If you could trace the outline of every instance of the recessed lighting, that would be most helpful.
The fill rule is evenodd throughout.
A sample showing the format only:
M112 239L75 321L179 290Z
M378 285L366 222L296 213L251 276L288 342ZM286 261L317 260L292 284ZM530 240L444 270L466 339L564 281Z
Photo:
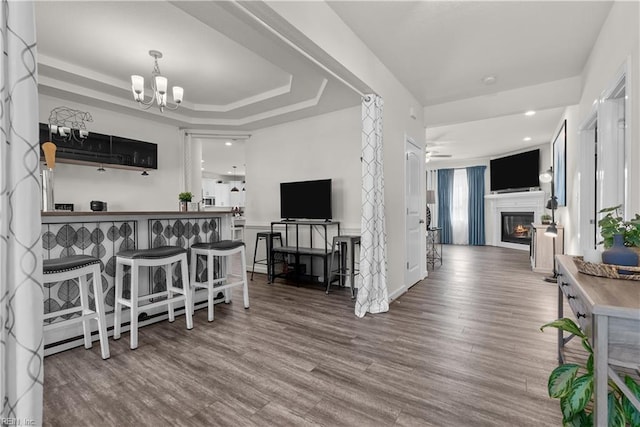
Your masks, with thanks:
M225 144L227 146L232 146L232 142L230 141L226 141Z
M227 174L233 174L233 172L232 171L228 171Z
M528 110L530 111L524 112L525 116L532 116L536 114L536 111L532 110Z
M527 137L523 138L523 141L531 141L532 138L530 137Z
M482 81L485 85L491 85L495 83L496 81L496 76L492 75L488 75L483 78Z
M201 159L201 163L204 163L206 161L203 159Z

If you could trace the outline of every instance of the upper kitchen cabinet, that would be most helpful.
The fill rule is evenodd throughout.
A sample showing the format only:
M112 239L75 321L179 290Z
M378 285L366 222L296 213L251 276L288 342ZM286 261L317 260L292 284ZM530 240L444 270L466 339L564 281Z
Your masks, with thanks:
M82 135L76 130L70 130L61 135L60 132L50 133L48 124L40 123L40 144L51 140L56 146L56 158L58 162L91 165L103 164L115 168L138 170L157 169L157 144L114 136L101 134L92 132Z

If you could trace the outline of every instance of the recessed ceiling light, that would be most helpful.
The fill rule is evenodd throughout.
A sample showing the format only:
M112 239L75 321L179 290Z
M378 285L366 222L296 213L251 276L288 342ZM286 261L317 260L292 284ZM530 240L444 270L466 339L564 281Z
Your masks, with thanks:
M201 167L201 171L204 171L206 169L203 167Z
M537 113L533 110L528 110L530 111L524 112L525 116L532 116L536 114Z
M233 174L233 172L232 171L228 171L227 174Z
M227 146L231 146L232 144L232 142L230 141L226 141L225 144Z
M206 161L203 159L201 159L201 163L204 163Z
M483 78L482 81L485 85L491 85L495 83L496 81L496 76L492 75L488 75Z
M527 137L523 138L523 141L531 141L532 138L530 137Z

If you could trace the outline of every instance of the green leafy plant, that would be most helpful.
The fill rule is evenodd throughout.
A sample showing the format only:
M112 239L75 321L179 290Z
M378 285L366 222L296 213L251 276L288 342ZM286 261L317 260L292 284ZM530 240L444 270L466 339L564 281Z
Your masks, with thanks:
M541 331L550 326L572 334L581 339L582 345L589 354L586 366L569 363L560 365L551 372L548 381L548 392L550 397L560 399L560 405L563 417L563 425L574 427L590 427L594 425L592 409L593 405L594 377L594 352L586 336L575 322L567 318L562 318L541 326ZM640 427L640 412L636 409L613 381L609 380L608 407L608 426L623 427L627 426ZM636 397L640 398L640 385L630 376L626 375L624 381L627 386Z
M191 202L193 197L193 194L190 192L180 192L178 196L179 200L183 202Z
M634 247L640 247L640 215L636 213L633 219L626 221L623 218L620 210L621 205L616 206L603 209L598 212L606 214L598 222L601 234L603 240L599 242L604 244L604 248L610 248L613 243L613 236L616 234L622 234L624 237L624 242L625 246Z
M551 222L552 218L552 216L548 214L542 214L541 216L541 220L542 224L548 224Z

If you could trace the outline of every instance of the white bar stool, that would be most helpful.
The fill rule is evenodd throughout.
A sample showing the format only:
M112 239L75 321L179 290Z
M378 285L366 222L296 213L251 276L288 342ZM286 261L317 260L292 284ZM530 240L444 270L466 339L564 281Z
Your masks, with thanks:
M231 297L230 288L243 285L243 296L245 309L249 309L249 299L245 252L245 244L240 241L223 240L211 243L198 243L191 246L191 264L190 268L191 284L191 290L193 293L191 297L191 312L193 313L193 303L196 288L206 288L208 291L208 321L214 321L214 293L221 291L225 291L225 302L231 302ZM207 268L207 282L196 282L197 256L205 256ZM241 276L235 281L230 281L229 278L231 271L231 256L234 254L239 254L241 259ZM226 262L225 277L214 278L214 257L226 257Z
M90 319L97 319L102 359L108 359L110 356L106 326L106 320L104 306L104 297L102 289L102 279L99 259L88 255L75 255L69 257L43 260L44 283L51 283L79 279L80 306L45 314L44 320L77 313L81 313L79 316L44 325L44 332L72 323L83 322L84 344L87 349L92 347ZM94 292L95 310L90 309L88 298L88 275L91 275Z
M244 241L245 219L244 217L231 217L231 240L236 241Z
M166 296L166 299L142 305L146 309L164 305L168 305L168 314L170 323L175 320L173 304L180 301L185 301L185 314L187 329L193 329L193 322L190 308L192 304L187 269L187 249L173 246L162 246L158 248L122 251L116 254L115 301L114 332L113 339L119 339L121 334L122 306L130 307L131 312L130 331L130 348L135 349L138 345L138 313L140 306L139 302ZM160 267L164 267L166 274L166 291L154 293L142 296L138 296L139 286L138 280L139 267ZM129 300L123 297L123 281L125 264L131 267L131 283ZM177 262L181 263L182 288L174 287L171 268L172 264Z

